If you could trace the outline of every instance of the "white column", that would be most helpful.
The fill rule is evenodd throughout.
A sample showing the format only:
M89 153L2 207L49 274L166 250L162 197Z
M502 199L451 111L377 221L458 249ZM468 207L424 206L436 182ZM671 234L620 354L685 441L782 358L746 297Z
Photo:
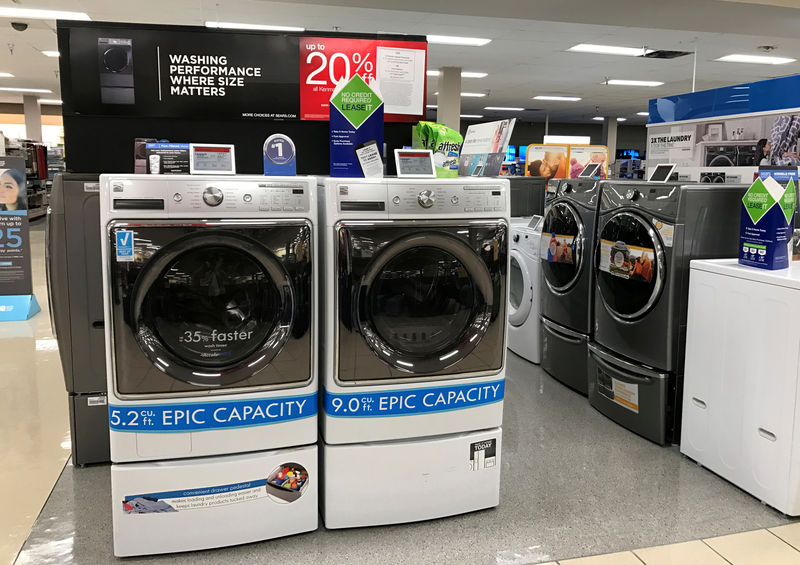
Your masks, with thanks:
M618 123L616 117L613 116L609 117L605 117L603 123L602 144L608 147L609 154L608 159L609 165L615 162L615 158L617 147L617 129Z
M444 67L440 69L440 74L438 80L437 121L444 124L450 128L460 132L461 96L461 68L457 67Z
M28 95L23 95L23 106L26 131L26 138L42 142L42 135L41 112L37 97Z

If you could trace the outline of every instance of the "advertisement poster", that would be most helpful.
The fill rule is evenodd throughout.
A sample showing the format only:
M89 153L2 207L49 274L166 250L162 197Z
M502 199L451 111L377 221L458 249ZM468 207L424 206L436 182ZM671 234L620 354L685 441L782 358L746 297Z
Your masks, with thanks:
M752 173L758 166L800 166L800 114L785 113L759 116L721 117L691 124L657 125L648 127L648 140L647 159L649 168L661 163L675 163L679 169L688 167L713 168L752 167ZM740 182L751 182L753 177L742 172Z
M358 74L368 85L377 80L377 87L385 96L385 117L391 121L415 121L423 116L426 81L427 42L347 38L317 37L301 37L299 45L300 82L300 118L306 120L329 120L328 103L338 84L348 81Z
M505 159L507 149L515 123L515 119L511 119L472 125L468 127L462 146L459 161L458 176L499 176L502 165Z
M561 179L567 178L567 155L570 148L566 145L549 145L529 145L526 152L527 164L525 171L525 176L532 176Z
M575 236L564 235L553 233L543 233L541 241L541 256L542 260L552 263L561 263L574 264L574 248Z
M796 205L796 184L791 177L785 185L778 182L773 175L765 178L757 178L743 197L740 218L740 244L738 260L739 264L771 270L781 269L789 267L789 246L793 236Z
M600 145L570 145L568 157L569 161L569 178L577 178L588 164L593 163L600 163L599 174L599 178L603 179L608 178L608 147Z
M615 242L608 240L602 239L600 243L600 270L617 277L649 283L653 281L655 254L655 249L629 245L622 241Z
M330 110L330 176L335 177L364 177L356 153L356 147L362 144L373 143L379 147L383 147L384 115L384 105L380 96L358 75L354 75L349 82L337 89L329 102Z

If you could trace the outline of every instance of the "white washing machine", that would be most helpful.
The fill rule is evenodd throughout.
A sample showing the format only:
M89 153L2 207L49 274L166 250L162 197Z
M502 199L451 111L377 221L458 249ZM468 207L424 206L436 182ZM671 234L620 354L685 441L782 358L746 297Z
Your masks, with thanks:
M317 528L317 352L316 178L101 175L101 218L114 538L114 554L122 556L194 550L244 543L313 530Z
M499 502L500 463L506 344L509 184L507 179L335 179L326 179L320 190L326 279L323 302L323 357L324 411L322 418L324 477L322 514L328 528L358 527L432 519L496 506Z
M542 215L525 218L511 218L511 240L509 284L508 347L511 351L533 363L539 364L541 360L541 332L540 305L541 279L539 252L542 229Z

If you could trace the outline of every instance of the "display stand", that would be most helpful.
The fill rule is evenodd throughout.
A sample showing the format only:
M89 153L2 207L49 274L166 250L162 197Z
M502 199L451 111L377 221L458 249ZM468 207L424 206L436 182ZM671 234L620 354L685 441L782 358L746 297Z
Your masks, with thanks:
M41 310L35 295L32 294L28 295L20 295L0 296L0 321L23 321L31 318Z

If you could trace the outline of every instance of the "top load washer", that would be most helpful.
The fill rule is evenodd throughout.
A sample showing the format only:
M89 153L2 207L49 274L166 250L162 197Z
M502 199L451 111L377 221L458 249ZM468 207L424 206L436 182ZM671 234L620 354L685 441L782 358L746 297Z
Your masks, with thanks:
M677 441L679 434L679 413L686 330L689 263L690 259L737 257L741 200L747 185L609 182L603 184L597 231L597 242L594 264L597 280L594 296L594 343L590 346L589 397L593 406L632 430L658 443Z
M159 176L153 175L102 175L101 190L108 383L112 462L203 456L313 443L316 439L316 316L314 256L315 178Z
M591 266L591 254L594 244L595 223L600 192L600 181L592 179L566 179L558 182L555 194L549 198L543 221L540 257L543 282L541 296L541 307L543 330L542 367L557 379L583 394L587 393L586 370L587 346L592 324L592 298L594 275Z

